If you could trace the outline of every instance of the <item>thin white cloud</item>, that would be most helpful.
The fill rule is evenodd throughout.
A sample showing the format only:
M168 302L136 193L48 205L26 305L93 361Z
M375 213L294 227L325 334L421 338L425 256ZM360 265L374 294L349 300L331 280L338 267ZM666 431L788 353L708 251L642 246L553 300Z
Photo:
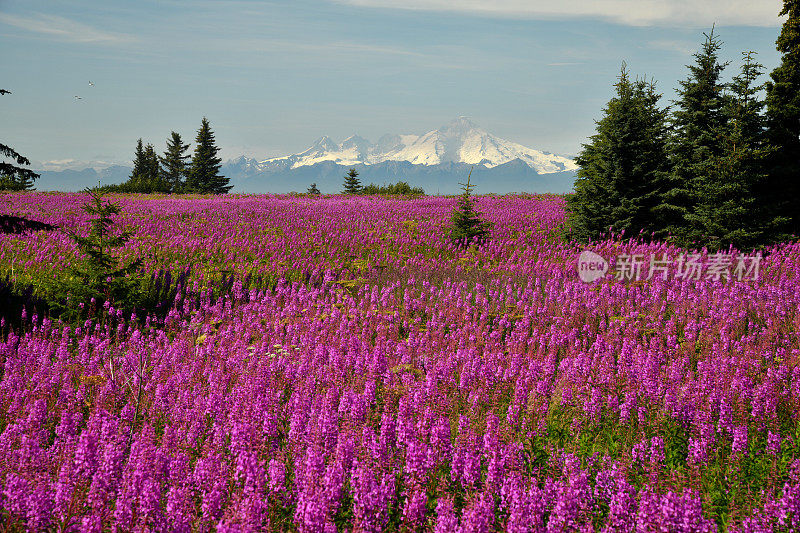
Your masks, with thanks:
M649 48L668 51L677 52L681 54L688 54L697 49L697 44L693 42L665 39L667 40L651 40L646 43Z
M113 33L97 29L85 24L59 16L37 13L32 16L26 17L8 14L0 13L0 22L19 28L36 33L47 35L59 40L82 43L103 43L114 44L134 41L133 37L127 34Z
M559 19L579 17L598 18L625 25L640 26L672 26L709 27L713 23L725 25L763 26L770 27L780 25L781 20L778 16L782 5L781 0L563 0L556 2L548 0L332 0L337 3L366 7L453 12L460 12L478 15L502 17L520 17L536 19Z
M114 165L129 165L129 162L118 160L88 160L66 159L57 159L45 161L32 161L30 167L35 170L48 171L81 170L88 168L93 168L98 171L102 170Z
M345 52L366 53L413 56L422 57L424 54L401 48L376 45L364 44L349 42L335 42L324 45L314 45L310 49L332 49Z
M414 56L421 57L425 55L411 50L401 48L344 41L339 41L327 43L318 43L273 39L253 38L251 39L236 40L228 43L241 50L264 52L292 52L357 53Z

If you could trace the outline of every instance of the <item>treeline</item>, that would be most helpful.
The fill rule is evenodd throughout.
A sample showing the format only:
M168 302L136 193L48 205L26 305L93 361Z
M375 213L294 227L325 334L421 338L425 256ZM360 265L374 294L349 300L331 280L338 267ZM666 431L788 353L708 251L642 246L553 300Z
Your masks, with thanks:
M216 145L215 138L208 121L204 116L195 140L196 146L191 156L187 153L189 145L183 143L181 135L173 131L167 142L167 148L162 157L157 155L152 144L145 145L140 138L136 148L132 173L127 181L118 185L108 185L101 188L105 192L138 193L178 193L225 194L233 187L229 183L229 178L220 175L221 159L217 156L219 149Z
M361 189L360 194L367 195L392 195L415 196L420 196L425 194L424 190L419 187L411 187L406 181L398 181L397 183L381 186L371 183Z
M585 243L612 234L626 238L661 239L685 246L721 250L731 245L744 250L795 239L800 232L800 2L787 0L781 14L788 16L776 44L783 58L766 83L760 81L765 68L756 61L754 52L744 52L738 74L725 83L721 77L728 64L717 59L722 44L712 28L684 79L681 83L673 106L661 108L654 81L631 78L624 64L612 99L607 104L594 134L576 159L579 166L574 195L567 197L570 236Z
M425 194L424 189L417 187L413 187L405 181L398 181L397 183L381 186L371 183L366 186L362 185L355 168L351 168L344 178L342 193L348 195L390 195L413 196L421 196ZM308 189L306 194L313 195L318 195L320 192L317 187L315 182Z

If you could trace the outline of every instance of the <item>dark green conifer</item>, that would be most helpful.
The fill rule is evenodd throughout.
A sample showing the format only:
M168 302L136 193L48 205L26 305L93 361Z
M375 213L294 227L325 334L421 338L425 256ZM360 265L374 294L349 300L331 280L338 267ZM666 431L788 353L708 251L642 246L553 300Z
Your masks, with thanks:
M115 231L113 216L121 213L119 204L104 200L103 195L96 187L85 191L91 198L82 208L92 217L89 233L85 236L70 231L70 236L85 259L72 268L73 277L66 288L73 302L86 302L93 297L99 306L107 300L129 308L135 306L138 301L136 295L137 281L128 276L138 270L142 263L138 259L126 264L113 252L125 245L132 235L130 231Z
M195 142L195 147L185 185L185 191L203 194L225 194L233 187L229 183L229 178L220 175L221 160L217 155L220 149L216 146L214 136L207 119L203 117Z
M450 241L459 246L466 246L474 243L479 244L485 242L488 238L492 224L482 219L481 214L475 210L474 203L471 197L472 190L475 186L470 181L472 169L471 168L466 185L461 182L463 193L459 196L458 205L451 214L451 222L449 230L449 237Z
M319 189L317 188L316 183L312 183L308 188L307 190L307 194L312 195L320 195L321 193Z
M343 194L351 195L358 194L362 191L362 187L360 181L357 177L358 173L355 168L351 168L348 173L345 177Z
M766 113L768 141L772 149L767 162L768 177L762 190L763 208L771 214L771 218L775 223L771 240L786 240L791 234L800 235L800 155L800 0L785 0L780 14L788 17L785 21L776 43L777 50L782 54L780 65L773 70L766 85Z
M10 147L4 144L0 143L0 157L12 159L11 164L0 160L0 190L32 190L35 179L39 178L39 174L17 165L30 165L30 161ZM0 95L11 94L11 92L0 88Z
M137 142L133 164L133 168L128 181L136 181L141 176L146 175L147 161L143 143L140 137Z
M118 186L107 187L104 189L130 193L158 193L169 192L169 185L162 177L158 157L154 149L153 145L149 143L144 147L140 137L137 143L133 165L134 165L129 179L124 183Z
M604 110L604 116L597 123L597 132L575 160L579 166L574 195L567 198L571 236L583 242L597 239L611 232L637 238L643 231L647 237L660 229L652 215L652 208L658 204L668 170L666 147L667 130L666 125L667 110L660 109L658 105L661 95L656 92L654 83L641 80L631 81L624 63L616 86L616 93Z
M698 240L711 251L726 249L730 244L741 250L753 249L762 243L775 224L764 211L757 195L766 178L764 167L765 157L768 153L765 142L764 119L762 112L765 103L757 97L763 86L756 83L764 67L753 59L754 52L745 52L740 74L728 84L729 94L723 109L726 119L720 140L721 153L713 160L708 172L707 179L699 180L698 201L693 211L686 216L691 228L699 229Z
M706 38L701 50L694 55L696 63L686 67L690 70L688 78L680 82L679 96L672 117L672 134L670 145L672 168L666 189L655 211L662 227L658 235L665 238L670 233L673 240L685 243L701 240L705 225L694 213L703 191L714 186L707 182L712 179L713 171L724 151L723 142L724 130L727 124L725 86L720 80L720 76L727 64L718 62L718 54L721 44L713 29L709 34L704 34Z
M158 156L152 144L148 143L145 149L146 173L143 182L143 192L152 193L167 193L171 192L171 184L165 178L160 165Z
M179 133L173 131L170 138L167 142L167 147L163 157L159 157L161 165L161 171L162 181L168 185L170 192L176 193L181 192L187 172L187 160L190 156L187 152L190 144L184 144Z
M0 191L16 191L33 190L33 180L26 176L18 174L14 175L10 175L0 175ZM3 146L0 144L0 151L2 151ZM22 164L28 164L27 162ZM21 170L27 170L26 168Z

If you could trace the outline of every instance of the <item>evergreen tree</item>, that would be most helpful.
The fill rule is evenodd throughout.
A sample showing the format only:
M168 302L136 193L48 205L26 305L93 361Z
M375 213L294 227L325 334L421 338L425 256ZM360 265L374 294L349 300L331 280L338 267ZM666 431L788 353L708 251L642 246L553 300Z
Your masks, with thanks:
M164 153L164 156L159 158L162 167L161 172L161 179L169 186L169 191L174 193L181 192L186 174L187 168L187 160L191 155L184 153L189 149L189 144L184 144L179 133L173 131L170 138L167 142L167 149Z
M777 50L782 54L781 63L770 75L771 80L766 83L766 113L768 141L773 150L768 159L768 178L762 191L764 202L763 208L770 213L773 220L777 225L772 234L772 240L784 240L791 234L800 235L800 149L800 0L785 0L780 15L788 15L776 43Z
M137 144L133 161L133 168L129 177L124 183L117 185L109 185L102 187L102 191L130 193L138 193L145 192L143 184L143 178L146 174L148 165L147 162L144 145L141 138L138 138Z
M137 142L131 175L129 177L128 182L136 181L141 176L145 175L147 166L147 160L145 154L144 146L141 138L139 138Z
M105 201L100 191L96 188L86 190L90 197L90 201L83 205L84 211L93 216L88 234L84 236L70 231L70 236L86 259L72 269L73 277L63 288L73 302L85 302L95 297L96 305L101 306L106 300L130 309L139 302L138 280L130 276L138 270L142 263L138 259L125 264L113 253L115 249L123 247L131 237L131 233L127 231L113 231L114 222L113 215L120 214L120 205ZM68 311L76 311L70 307Z
M764 87L755 83L763 71L763 66L753 60L753 52L745 52L740 74L728 84L729 94L723 111L726 118L726 124L721 130L721 153L714 160L706 180L701 180L696 208L687 217L693 227L699 228L703 245L713 252L732 245L741 250L752 249L765 241L765 236L775 224L765 215L757 195L765 179L764 162L767 151L765 144L764 118L762 112L765 103L758 98L758 92Z
M137 143L133 165L133 169L129 178L126 182L118 186L105 187L104 189L122 192L133 193L148 193L169 192L169 184L163 179L157 155L152 144L143 145L141 137Z
M348 173L345 177L344 185L344 189L343 193L351 195L361 193L362 187L360 181L357 177L358 173L355 168L351 168Z
M318 188L317 189L316 183L312 183L308 189L307 190L307 194L312 195L320 195L321 193Z
M171 184L166 180L161 168L159 161L159 157L156 152L152 144L148 144L145 149L146 171L146 192L151 193L169 193L171 190Z
M220 175L221 159L217 157L219 150L215 143L214 135L207 119L203 117L195 142L195 147L185 185L185 191L204 194L225 194L233 187L229 184L229 178Z
M604 116L597 123L597 132L575 160L579 166L574 194L567 199L571 236L584 242L599 238L610 231L634 237L645 231L648 236L659 229L652 215L652 208L658 204L668 170L666 120L668 111L659 109L658 105L661 95L656 92L654 83L641 80L631 81L624 63L616 86L616 93L604 110Z
M9 175L4 175L0 177L0 191L17 191L30 190L32 187L32 180L20 180L20 178Z
M672 168L667 187L660 203L654 211L660 221L661 227L657 234L662 237L672 234L673 238L684 243L702 238L704 227L703 217L695 213L702 192L714 187L709 182L723 152L723 136L727 121L726 110L725 86L720 81L720 76L727 64L718 62L718 54L721 44L712 27L710 34L704 34L706 38L701 50L694 55L696 63L687 67L690 72L688 78L680 82L679 97L672 119L673 132L670 144Z
M28 169L26 169L16 165L30 165L30 161L10 147L4 144L0 143L0 156L4 158L9 158L13 161L9 163L0 160L0 190L28 190L33 188L34 181L40 175ZM11 94L8 90L0 89L0 95Z
M451 214L451 224L449 230L449 238L455 245L464 246L474 243L483 243L488 237L492 224L481 219L481 213L475 211L474 203L471 197L472 190L475 186L470 183L471 173L471 169L466 184L461 183L463 192L458 201L458 205Z

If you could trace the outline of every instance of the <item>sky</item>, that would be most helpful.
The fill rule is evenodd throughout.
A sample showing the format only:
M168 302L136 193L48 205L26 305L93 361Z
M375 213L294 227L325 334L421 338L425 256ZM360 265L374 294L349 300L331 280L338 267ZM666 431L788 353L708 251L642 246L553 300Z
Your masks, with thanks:
M753 50L768 72L780 62L774 43L780 29L781 0L383 0L195 1L189 0L83 1L0 0L0 87L13 92L0 97L0 140L33 161L33 168L52 170L130 163L139 137L162 153L172 130L191 143L204 116L209 120L224 160L244 155L263 159L300 152L324 134L338 142L355 133L374 142L385 133L423 134L463 115L494 135L536 149L574 156L594 130L624 61L632 75L654 80L668 106L711 25L722 41L721 59L730 61L725 80L738 73L742 51Z

